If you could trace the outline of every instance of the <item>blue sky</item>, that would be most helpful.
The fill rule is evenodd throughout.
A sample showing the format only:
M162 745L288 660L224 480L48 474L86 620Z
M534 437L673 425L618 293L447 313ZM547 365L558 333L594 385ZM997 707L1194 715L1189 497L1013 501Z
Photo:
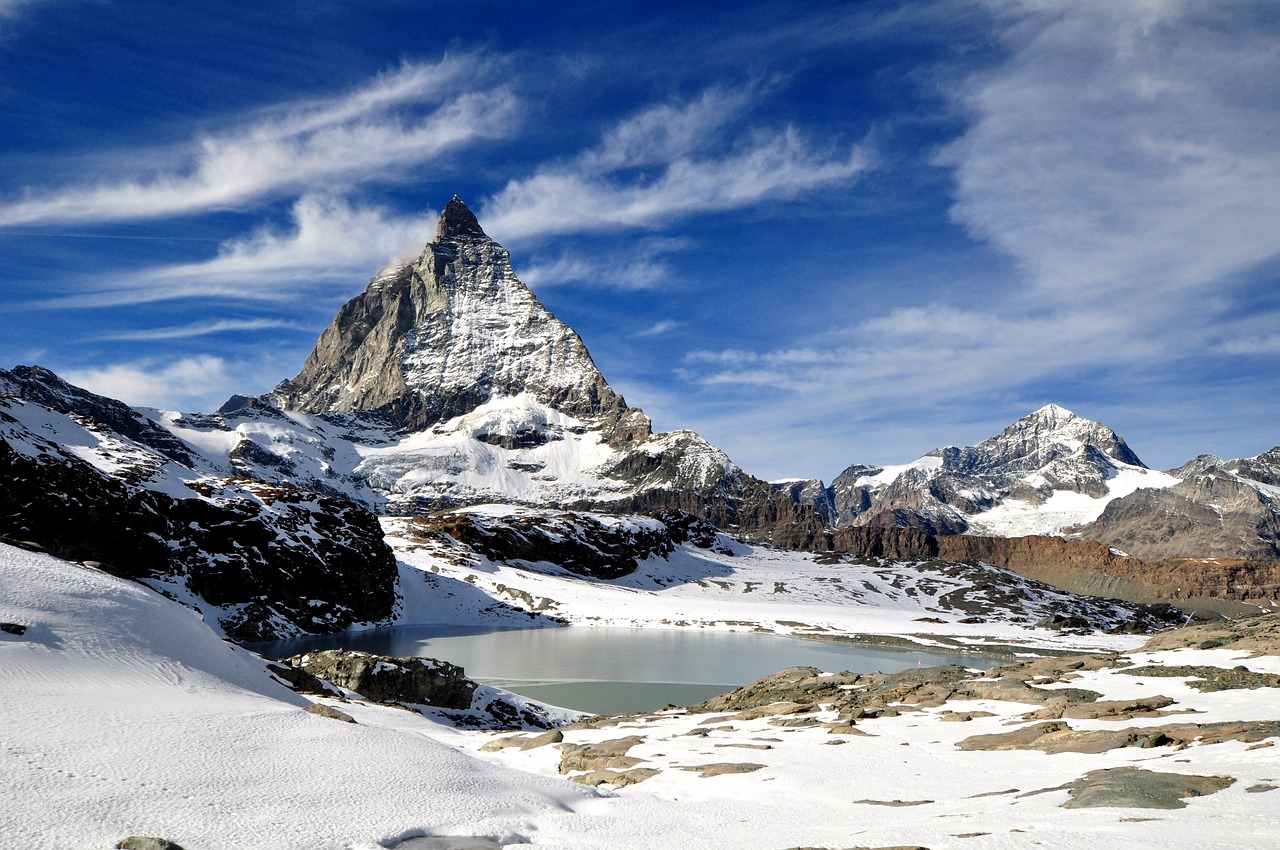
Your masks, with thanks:
M1247 457L1280 442L1280 6L1271 0L973 0L825 3L501 3L106 0L0 0L0 366L39 362L81 385L138 404L207 411L234 392L259 393L294 375L330 317L390 258L421 250L441 206L458 193L546 306L581 334L607 379L662 429L693 428L761 477L833 476L849 464L905 462L939 445L974 443L1049 401L1114 427L1150 466L1172 467L1200 452Z

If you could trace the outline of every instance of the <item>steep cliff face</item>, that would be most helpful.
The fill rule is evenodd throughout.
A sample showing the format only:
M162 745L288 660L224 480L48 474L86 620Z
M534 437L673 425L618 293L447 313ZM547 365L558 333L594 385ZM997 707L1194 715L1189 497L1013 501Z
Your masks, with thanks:
M834 530L815 548L858 556L910 561L979 562L1009 569L1026 577L1074 593L1114 598L1143 603L1171 603L1185 610L1233 614L1273 607L1280 596L1280 560L1259 561L1181 558L1147 561L1128 556L1094 540L1068 540L1054 536L992 537L972 535L933 536L913 528L865 526Z
M59 404L60 410L0 392L0 537L31 542L62 558L89 562L115 574L142 581L205 610L233 638L256 639L341 630L355 622L384 619L392 614L398 572L376 516L361 505L303 490L268 485L240 478L203 475L108 427L97 415L122 412L117 403L80 390L67 394L59 381L33 391L29 373L23 378L0 372L10 390L18 381L31 394ZM168 447L168 433L158 436L126 416L143 434Z
M240 463L251 461L254 476L283 481L310 469L307 486L333 487L359 497L362 487L380 512L408 514L493 502L533 505L590 507L613 511L682 509L746 534L787 515L808 513L815 528L822 521L747 474L693 431L653 434L649 419L610 388L576 333L549 314L512 271L508 252L488 237L470 210L456 196L443 210L434 239L416 261L386 269L345 306L323 334L299 375L262 400L241 400L223 412L223 420L185 418L174 427L251 429L253 416L285 418L294 410L318 417L257 430L265 440L241 441ZM343 414L357 417L341 433L349 448L334 448L324 461L305 461L313 446L333 445L333 434Z
M1199 557L1212 558L1280 559L1280 487L1266 483L1274 477L1273 458L1279 453L1274 449L1257 458L1239 459L1223 464L1203 462L1182 467L1183 480L1168 489L1139 491L1111 502L1096 521L1074 530L1074 536L1099 540L1143 559Z
M278 386L274 396L282 408L315 413L358 411L379 414L394 427L416 432L466 413L496 397L526 394L550 408L612 429L627 410L625 401L608 386L576 333L552 316L514 275L508 252L487 236L470 210L456 196L442 212L434 239L414 262L389 267L373 278L365 292L348 302L326 329L297 377ZM642 437L648 422L632 415L627 437Z

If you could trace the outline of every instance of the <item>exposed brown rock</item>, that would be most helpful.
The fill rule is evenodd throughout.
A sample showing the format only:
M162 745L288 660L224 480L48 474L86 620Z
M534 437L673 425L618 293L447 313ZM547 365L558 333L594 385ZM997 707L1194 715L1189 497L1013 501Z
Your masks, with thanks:
M558 768L561 774L577 771L594 771L604 769L629 769L641 763L641 759L633 758L626 755L631 748L646 741L642 736L629 736L619 739L613 739L595 743L576 745L566 744L562 745L562 755Z
M659 774L660 770L652 768L633 768L628 770L597 769L589 772L567 777L570 781L594 787L599 785L606 784L623 787L639 783Z
M750 773L763 769L766 765L755 763L729 763L722 762L679 767L681 770L696 772L703 778L708 778L717 776Z
M1067 540L1061 537L1033 536L1007 538L972 535L934 535L912 528L856 526L827 533L816 550L895 560L978 561L1007 569L1070 592L1147 603L1169 602L1183 607L1239 612L1249 603L1269 604L1280 597L1280 561L1168 560L1150 563L1115 552L1111 547L1093 540Z
M346 713L327 705L319 703L315 703L307 706L304 710L309 713L326 718L333 719L352 724L357 722L352 716Z
M1033 793L1057 790L1068 790L1070 799L1061 807L1066 808L1083 808L1106 807L1171 809L1186 808L1184 799L1211 794L1233 785L1236 780L1232 777L1190 775L1149 771L1134 767L1118 767L1091 771L1082 778L1055 788Z
M311 652L289 658L285 663L302 669L314 676L360 694L373 702L408 703L455 709L469 709L477 684L465 677L463 668L444 662L413 657L390 658L352 650L335 649Z

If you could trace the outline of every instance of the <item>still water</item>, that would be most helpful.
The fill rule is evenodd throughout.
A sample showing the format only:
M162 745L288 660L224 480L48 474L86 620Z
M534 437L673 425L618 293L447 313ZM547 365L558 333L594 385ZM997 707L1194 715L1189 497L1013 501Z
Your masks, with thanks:
M818 641L748 632L723 632L683 629L578 627L517 630L468 630L455 627L397 627L277 642L252 647L265 655L278 658L316 649L340 647L385 655L437 658L464 667L468 677L548 703L595 713L613 713L654 710L669 704L693 704L791 666L813 666L827 671L886 672L945 664L985 669L1008 659L977 653L926 652L886 646Z

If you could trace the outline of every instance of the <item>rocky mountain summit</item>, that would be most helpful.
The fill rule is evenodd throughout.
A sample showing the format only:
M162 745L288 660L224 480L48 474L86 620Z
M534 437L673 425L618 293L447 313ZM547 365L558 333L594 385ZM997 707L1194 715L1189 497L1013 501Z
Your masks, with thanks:
M1059 533L1066 527L1095 519L1108 501L1140 487L1165 487L1177 483L1174 477L1149 470L1118 434L1100 423L1079 416L1052 403L1033 412L976 446L938 448L909 464L894 466L851 465L824 490L806 482L806 495L833 527L890 526L917 528L931 534L987 533L1006 536L1036 533Z
M513 272L508 252L486 235L473 213L456 196L443 208L434 238L415 261L386 268L343 308L322 335L299 375L259 398L236 397L213 416L164 416L160 422L186 441L209 444L214 431L241 435L222 463L238 464L253 477L326 489L365 501L381 513L406 514L493 502L637 512L680 509L747 535L767 535L780 526L820 527L822 520L738 468L726 455L690 430L653 435L649 418L609 387L577 333L551 315Z
M908 464L892 466L851 465L827 487L820 481L786 481L772 485L795 501L813 506L835 529L822 537L834 551L889 557L977 558L1074 591L1143 599L1271 599L1274 593L1275 570L1267 563L1280 557L1280 446L1254 457L1224 461L1212 455L1201 455L1170 472L1151 471L1112 429L1050 404L1017 421L997 435L971 447L937 449ZM1209 558L1226 559L1233 563L1193 564L1181 561ZM915 533L887 537L885 530Z
M488 237L457 197L444 208L434 237L415 262L386 269L337 315L296 378L263 397L236 396L212 414L137 409L72 386L45 368L24 366L0 374L1 535L138 579L207 611L229 635L245 639L330 631L393 616L398 576L377 518L489 503L655 515L651 546L589 519L570 520L571 532L584 538L558 547L585 562L611 560L613 573L670 546L694 522L708 522L747 536L768 536L775 530L822 525L814 513L777 494L691 430L653 435L648 417L608 387L578 335L547 312L513 273L507 252ZM531 538L509 528L511 539L529 547ZM642 516L628 527L648 528Z
M624 400L608 386L578 335L548 312L513 273L508 252L486 235L473 213L456 195L443 209L434 238L414 262L390 266L373 278L365 292L348 302L325 331L297 377L276 387L272 400L279 408L313 413L362 412L382 414L393 427L418 432L470 412L495 398L526 395L545 406L606 429L609 437L622 440L648 437L648 420L637 411L630 412ZM541 433L531 429L524 442L538 439ZM496 435L517 443L519 435Z

